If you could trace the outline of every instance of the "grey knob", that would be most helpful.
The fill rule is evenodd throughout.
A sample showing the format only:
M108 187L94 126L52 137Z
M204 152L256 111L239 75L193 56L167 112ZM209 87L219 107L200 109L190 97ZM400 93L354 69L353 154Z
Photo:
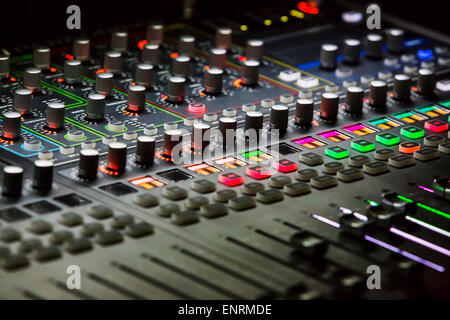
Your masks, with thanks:
M260 64L259 61L255 60L248 60L243 62L241 71L243 80L245 85L250 86L255 86L258 84L259 72L259 68Z
M113 84L113 74L108 72L104 72L96 75L96 82L95 87L96 91L102 94L107 97L111 96L112 92Z
M4 55L0 55L0 79L9 77L10 67L10 61L9 56Z
M377 60L381 59L383 56L382 48L383 40L382 36L378 34L368 34L364 40L364 42L365 56L370 59Z
M152 165L154 161L155 151L155 141L156 141L154 137L143 135L144 136L139 136L137 139L137 145L135 157L136 163L146 166Z
M394 76L394 85L393 89L394 99L398 100L399 101L409 101L410 99L411 87L411 79L408 75L402 74L398 74Z
M362 88L353 86L347 88L346 100L345 107L345 112L352 114L357 115L362 113L363 103L364 91Z
M216 29L215 39L215 43L216 47L228 50L231 44L232 38L232 29L230 28L222 27L224 28L220 28Z
M386 108L387 92L387 86L386 82L377 80L370 82L369 101L369 105L375 109L378 110L385 110Z
M128 88L128 99L127 101L128 105L127 109L139 113L144 111L145 109L145 93L146 89L144 86L140 85L133 85Z
M190 58L187 56L178 56L173 60L172 65L172 73L174 76L185 77L183 78L188 78L190 73Z
M223 75L223 71L222 69L214 68L210 68L205 71L205 91L209 94L218 94L221 92L222 88Z
M34 66L40 69L45 69L49 68L50 64L50 48L48 47L38 47L34 49L33 54L33 62Z
M32 91L28 89L22 88L20 88L15 91L13 99L13 105L16 110L22 115L28 115L32 113L31 100L32 102Z
M249 60L257 60L257 61L261 60L262 56L262 51L264 43L262 40L256 39L251 39L247 41L246 46L246 58Z
M311 126L313 120L314 110L314 104L313 100L309 99L298 99L296 103L295 119L295 123L300 126L302 127L306 127L307 128Z
M416 83L418 93L424 96L430 96L434 94L434 90L436 85L436 79L435 74L432 70L428 69L419 69L418 74L417 85Z
M226 60L227 58L226 53L227 53L225 49L221 48L212 48L210 52L209 58L209 62L211 67L215 67L220 69L224 69L226 65Z
M194 37L190 35L183 35L179 38L178 43L178 54L190 57L194 56L195 42L195 37Z
M82 179L91 180L91 181L96 179L98 169L99 157L99 151L95 149L83 149L80 151L80 155L78 167L78 174Z
M386 34L387 34L387 46L388 50L392 52L397 53L401 52L403 48L405 37L405 32L401 29L389 29Z
M1 137L4 139L11 140L16 140L20 138L21 134L21 114L18 112L7 112L3 114L2 129L2 133Z
M35 160L34 165L32 183L32 187L39 192L45 193L50 191L52 187L53 175L53 167L54 169L53 161L49 160Z
M80 61L85 61L89 59L90 55L90 40L88 39L76 39L73 44L73 54L75 58L76 59Z
M113 142L109 144L108 148L108 152L106 166L108 169L121 173L125 171L126 164L127 158L127 146L125 143L119 142Z
M50 103L47 105L46 116L46 127L52 130L60 130L64 128L65 109L65 105L62 103L53 102L55 103Z
M336 94L328 92L326 92L322 94L322 98L320 108L320 117L325 120L333 122L337 120L338 110L339 96Z
M167 93L167 97L169 102L177 103L182 101L184 99L185 93L185 86L186 82L185 78L181 77L172 77L168 79Z
M81 61L77 60L66 60L64 66L64 80L66 83L73 84L77 84L81 82Z
M24 77L23 82L24 87L33 91L39 91L41 86L41 83L42 73L40 69L33 67L29 68L27 68L24 73Z
M88 95L88 96L86 108L86 119L92 121L100 121L104 119L105 109L105 97L103 94L97 93L92 93Z
M338 46L334 44L324 44L321 46L320 59L320 65L322 69L328 70L332 70L336 69L337 63L337 58Z
M128 33L124 31L113 32L111 39L111 49L118 52L126 52L128 49Z
M104 62L104 68L106 71L114 74L120 72L122 63L122 55L120 52L116 51L109 51L105 53Z
M135 76L135 80L136 84L145 86L146 88L150 87L152 83L153 71L153 65L145 63L143 64L138 64L136 67Z
M163 30L163 25L159 24L152 24L147 27L147 29L146 40L150 43L154 43L160 45L163 43L163 39L164 35Z
M141 53L141 59L144 63L148 63L154 65L158 65L160 61L160 53L161 53L159 44L154 43L149 43L145 45L144 45L143 49Z
M350 65L354 65L359 64L360 58L361 47L361 43L359 40L355 39L347 39L344 41L343 54L343 62Z
M23 168L16 166L5 166L3 169L2 195L9 198L16 198L20 197L22 192L23 178L23 172L24 172Z

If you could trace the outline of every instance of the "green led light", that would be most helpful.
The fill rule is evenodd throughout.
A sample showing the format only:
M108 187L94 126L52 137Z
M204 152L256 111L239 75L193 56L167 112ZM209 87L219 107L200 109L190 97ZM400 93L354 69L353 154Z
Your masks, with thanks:
M368 199L367 201L366 199L367 204L368 202L370 206L374 207L375 206L379 206L379 203L376 202Z
M387 146L399 144L400 142L400 137L396 135L389 133L383 133L381 134L377 134L376 136L376 140L377 142Z
M410 139L418 139L424 136L425 133L424 130L414 126L409 126L401 129L400 134Z
M450 98L449 100L441 101L439 103L444 106L446 107L450 106Z
M450 214L448 214L444 212L437 209L433 208L421 203L417 202L417 206L424 209L429 211L447 218L450 219ZM410 203L414 202L413 200L400 195L397 195L398 198L402 200Z
M371 151L375 149L375 144L367 140L365 140L361 139L363 140L352 141L351 146L351 148L360 152L367 152Z
M261 152L258 150L250 152L249 152L242 154L243 156L247 158L253 157L257 156L256 157L260 155Z
M345 158L349 156L349 152L348 150L341 147L335 146L334 147L330 147L325 149L325 153L326 155L335 159L340 159Z

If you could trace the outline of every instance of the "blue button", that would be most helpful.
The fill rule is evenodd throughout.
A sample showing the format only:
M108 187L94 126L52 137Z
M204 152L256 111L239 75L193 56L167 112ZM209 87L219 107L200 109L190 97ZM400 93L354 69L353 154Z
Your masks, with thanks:
M425 61L429 60L433 58L433 51L430 49L419 49L417 52L417 56L420 60L424 60Z

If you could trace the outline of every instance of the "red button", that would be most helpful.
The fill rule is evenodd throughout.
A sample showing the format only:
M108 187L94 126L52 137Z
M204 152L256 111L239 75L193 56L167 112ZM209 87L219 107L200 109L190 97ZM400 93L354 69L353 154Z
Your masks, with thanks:
M402 143L399 145L399 151L403 153L410 154L414 153L416 151L420 150L420 144L411 141L407 141Z
M428 120L430 121L426 121L424 127L429 130L435 132L440 132L447 131L449 127L448 123L438 120Z
M254 166L246 169L246 174L251 177L258 180L267 178L271 176L271 170L268 168L264 168L260 166Z
M239 185L244 183L244 177L232 172L227 172L229 173L223 173L219 175L218 180L221 183L225 185L230 187Z
M284 173L291 172L297 170L297 163L286 159L281 159L283 160L275 161L273 163L273 167L279 171Z

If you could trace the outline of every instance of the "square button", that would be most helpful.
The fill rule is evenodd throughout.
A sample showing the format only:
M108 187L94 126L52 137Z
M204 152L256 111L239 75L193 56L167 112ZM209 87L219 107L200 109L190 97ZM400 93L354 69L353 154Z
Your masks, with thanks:
M244 178L241 176L235 173L231 172L227 172L219 175L218 181L225 185L230 187L240 185L244 183Z
M297 163L291 161L286 159L283 159L279 160L273 161L273 167L279 171L284 173L291 172L297 170Z
M35 202L25 205L24 206L24 207L36 213L41 214L45 214L54 212L60 210L60 208L47 201L43 200Z
M66 206L73 207L80 206L86 204L92 203L93 202L79 195L72 193L74 194L70 194L54 198L54 200L55 200L66 205Z
M420 144L412 141L408 141L401 143L399 146L399 150L401 153L412 154L416 151L420 150L421 147Z
M335 159L340 159L345 158L349 156L349 152L347 149L337 146L332 146L334 147L329 147L325 149L325 154Z
M265 168L261 166L253 166L246 169L246 174L254 179L256 179L258 180L267 178L271 176L271 171L269 168Z
M374 143L364 139L362 139L360 140L352 141L351 146L351 148L360 152L367 152L372 151L376 148L375 147Z
M22 220L30 218L31 216L21 210L17 208L11 207L11 208L0 209L0 218L1 219L8 222L13 222Z
M133 188L128 186L120 182L116 182L118 183L108 184L110 185L101 186L100 189L109 193L116 196L120 196L136 192L138 191Z
M394 145L400 143L400 137L394 134L390 133L382 133L376 135L376 140L377 142L387 146Z
M423 137L425 133L424 130L414 126L409 126L401 129L400 133L407 138L412 139L418 139Z
M427 120L424 125L425 129L435 132L443 132L448 130L449 126L449 124L445 122L438 120Z

